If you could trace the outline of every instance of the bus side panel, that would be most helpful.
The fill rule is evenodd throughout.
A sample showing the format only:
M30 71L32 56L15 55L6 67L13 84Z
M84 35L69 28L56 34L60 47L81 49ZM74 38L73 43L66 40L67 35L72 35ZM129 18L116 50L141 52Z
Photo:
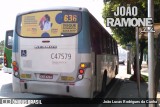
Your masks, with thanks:
M18 78L16 78L12 73L12 88L13 92L17 92L20 93L21 91L20 79Z
M12 73L12 68L11 70L12 65L11 67L12 59L12 42L13 34L13 30L7 30L6 33L4 48L4 56L5 60L4 58L4 64L3 71L6 73Z
M102 66L104 62L103 61L103 55L96 55L96 73L97 71L96 75L97 81L96 80L97 84L97 91L100 92L101 91L102 83L103 75L104 71L102 69L103 66Z
M82 23L82 30L79 35L78 38L78 53L90 53L91 51L90 35L90 31L89 20L89 16L88 12L82 12L82 20L83 18Z
M107 78L108 76L107 81L107 86L109 84L112 78L115 78L113 77L115 72L114 70L116 68L114 67L115 63L114 60L114 56L113 55L109 55L108 53L107 58Z
M103 81L104 72L107 71L107 76L106 74L107 80L106 81L106 85L109 84L109 83L113 77L114 72L113 68L114 70L114 59L112 55L106 54L100 54L102 55L97 55L97 70L96 68L97 72L97 91L99 91L99 93L102 89L101 90L102 86L102 81L103 83L102 79Z
M89 84L87 81L86 85L87 84L89 85L89 89L84 87L86 90L87 91L88 89L88 93L91 99L93 97L93 93L95 90L95 81L93 67L94 69L93 65L94 63L92 59L93 59L91 53L91 48L90 33L90 28L89 13L87 12L82 12L82 31L79 33L78 38L78 52L81 56L81 61L79 62L85 63L89 63L90 65L90 67L85 70L84 79L88 79L89 80Z
M11 66L12 62L12 49L7 49L9 48L5 47L4 52L5 56L6 54L7 62L7 66L4 65L3 70L5 73L12 73L12 64Z
M8 66L6 67L11 68L12 58L11 60L12 54L12 49L8 49L6 46L4 52L6 54Z
M13 39L12 53L12 61L19 61L19 57L18 59L19 53L18 54L19 46L18 48L19 44L18 46L19 43L19 38L17 34L15 33L17 32L14 32ZM21 92L20 81L20 79L14 76L14 73L12 73L12 84L13 92ZM13 68L12 69L13 71Z

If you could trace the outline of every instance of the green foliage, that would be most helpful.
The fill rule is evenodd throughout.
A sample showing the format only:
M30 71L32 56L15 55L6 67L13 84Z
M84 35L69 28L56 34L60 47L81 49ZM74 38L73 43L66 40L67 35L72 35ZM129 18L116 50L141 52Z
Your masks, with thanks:
M141 75L140 79L141 77L140 81L143 82L148 82L148 76L144 75L141 74ZM132 81L137 81L137 77L136 77L133 75L128 79Z
M118 18L122 17L122 16L114 16L114 12L118 6L123 6L127 7L129 3L131 7L133 6L137 6L138 8L138 15L134 17L136 18L140 17L141 18L146 18L147 16L147 1L141 0L112 0L109 2L105 3L105 5L103 9L102 17L104 18L104 22L106 23L106 18L109 17L115 18L119 17ZM125 28L119 27L111 27L112 33L113 31L114 38L116 38L121 45L126 45L128 43L134 43L135 41L135 28L131 27L123 27ZM160 14L156 14L159 13L160 13L160 0L155 0L155 6L154 4L155 8L155 18L154 22L157 23L155 22L160 22ZM135 16L123 16L123 19L124 18L128 18L128 17L132 18Z
M0 42L0 54L1 56L4 48L4 40Z
M138 15L136 16L123 16L123 18L146 18L148 13L147 8L148 7L147 4L148 1L146 0L110 0L110 2L105 3L105 5L103 9L102 17L104 18L104 22L106 23L106 18L122 18L122 16L114 16L114 12L118 6L123 6L127 7L129 3L130 5L130 7L135 6L138 8ZM136 49L135 44L135 28L131 27L110 27L112 31L113 35L116 40L118 40L118 43L124 46L129 43L132 44L133 47L132 48L134 51L134 53ZM154 23L156 23L160 22L160 0L154 0ZM139 44L140 52L140 65L142 64L143 52L145 53L147 52L147 49L144 48L147 47L147 42L144 40L140 40ZM143 76L141 78L142 81L147 81L148 79L147 77ZM134 78L132 78L133 76L130 78L134 80L136 79ZM145 49L145 52L143 50ZM136 72L135 70L134 73Z
M0 46L4 46L4 41L3 39L0 43Z

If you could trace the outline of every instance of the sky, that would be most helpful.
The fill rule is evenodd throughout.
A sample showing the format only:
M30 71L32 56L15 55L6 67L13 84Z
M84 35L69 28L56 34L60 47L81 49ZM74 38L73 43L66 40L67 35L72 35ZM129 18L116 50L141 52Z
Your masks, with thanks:
M20 13L37 9L42 9L51 8L55 6L69 6L82 7L86 7L93 15L110 33L110 30L106 27L105 27L104 22L102 17L103 1L104 0L4 0L0 5L0 41L4 40L5 36L6 29L7 30L9 30L14 29L15 23L15 19L17 14Z

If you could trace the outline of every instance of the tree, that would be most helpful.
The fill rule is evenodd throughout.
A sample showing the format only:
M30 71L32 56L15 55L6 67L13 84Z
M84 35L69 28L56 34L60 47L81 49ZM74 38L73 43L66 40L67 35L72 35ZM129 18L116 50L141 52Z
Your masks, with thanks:
M121 18L122 16L114 16L114 12L118 6L123 6L127 7L127 6L129 3L131 7L134 6L138 7L138 15L136 16L123 16L124 19L125 18L138 18L138 17L142 18L146 18L147 16L147 1L141 0L110 0L109 2L105 3L105 5L103 9L102 17L104 18L105 24L106 22L106 18L109 17L117 18ZM119 38L115 40L120 40L118 41L121 45L125 45L129 43L133 45L135 44L135 28L131 27L111 27L111 29L113 33L114 37ZM144 50L147 46L147 41L145 39L141 39L143 40L140 40L139 44L140 50L140 68L141 68L143 57L143 52ZM153 12L157 13L160 13L160 2L159 0L155 0L155 11ZM160 22L160 14L155 14L155 18L154 22Z
M4 46L4 41L3 39L0 43L0 46Z
M2 55L4 47L4 41L3 39L0 43L0 55Z

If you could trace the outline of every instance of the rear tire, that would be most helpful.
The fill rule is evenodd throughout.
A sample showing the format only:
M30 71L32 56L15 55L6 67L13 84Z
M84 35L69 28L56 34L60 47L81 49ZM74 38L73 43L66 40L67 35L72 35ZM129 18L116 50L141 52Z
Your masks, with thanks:
M115 75L119 74L118 73L118 69L116 65Z

